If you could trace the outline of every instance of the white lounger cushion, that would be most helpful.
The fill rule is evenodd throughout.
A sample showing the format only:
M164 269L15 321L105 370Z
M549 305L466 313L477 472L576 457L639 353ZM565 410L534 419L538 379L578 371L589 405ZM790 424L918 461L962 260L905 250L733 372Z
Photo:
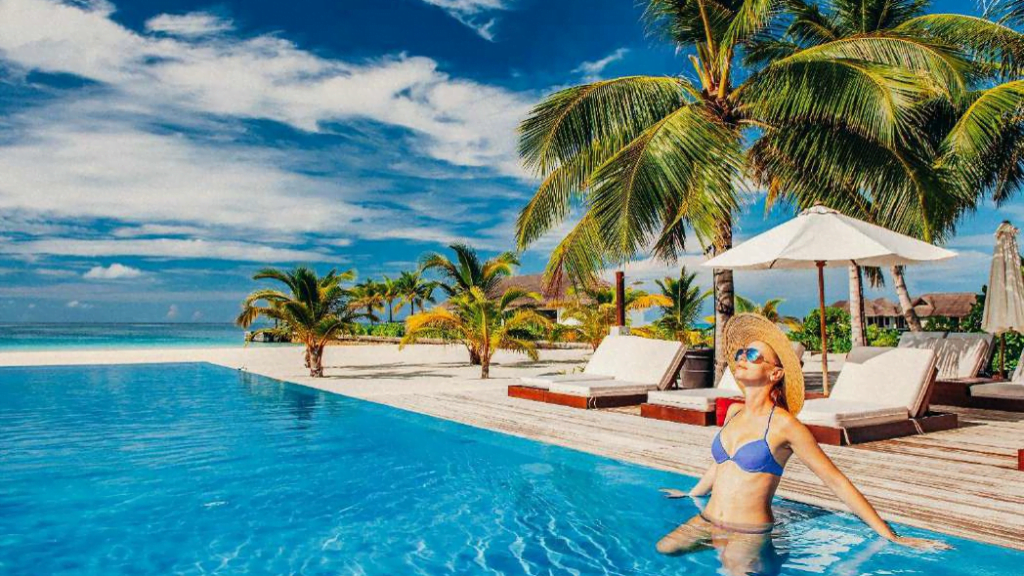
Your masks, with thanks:
M563 374L545 375L530 377L523 377L519 380L523 386L544 389L548 389L552 384L559 383L602 381L610 379L606 376L590 375L579 373L573 373L571 374Z
M871 403L842 400L830 397L806 400L799 414L799 419L806 424L825 426L836 428L852 428L900 421L908 419L907 408L895 406L883 406Z
M669 384L669 379L673 378L686 349L680 342L649 339L631 336L607 336L593 354L582 373L527 377L520 379L524 386L547 388L556 384L585 383L614 380L631 384L637 383L653 385L654 389L663 388Z
M664 391L653 391L648 394L648 403L652 404L675 407L704 412L715 411L717 398L741 398L740 390L731 390L719 388L704 388L702 389L695 389Z
M913 417L920 416L927 408L924 404L929 388L937 354L931 349L863 347L858 347L851 350L830 395L830 399L892 407L902 407Z
M618 396L639 395L658 390L657 384L650 384L612 380L575 383L558 383L550 385L549 392L554 393L592 398L608 396Z
M1017 383L991 383L972 386L970 389L971 396L998 399L1007 399L1024 400L1024 385Z
M897 347L902 348L930 348L936 351L947 334L944 332L905 332L901 334Z
M943 340L938 352L938 377L942 379L975 378L989 359L993 341L993 335L981 333L951 333Z

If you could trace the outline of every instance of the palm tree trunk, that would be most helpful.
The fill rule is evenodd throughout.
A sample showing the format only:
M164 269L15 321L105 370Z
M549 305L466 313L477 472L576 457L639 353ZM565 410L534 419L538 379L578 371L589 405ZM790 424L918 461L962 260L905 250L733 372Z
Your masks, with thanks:
M310 358L310 376L314 378L323 377L323 367L322 362L323 346L314 345L307 348Z
M489 379L490 358L482 358L481 365L481 379Z
M903 268L899 266L893 266L890 270L893 277L893 281L899 300L904 317L911 331L916 332L922 332L923 328L919 319L914 310L911 298L908 291L903 273Z
M735 313L735 296L733 274L732 270L714 269L713 274L715 317L715 383L721 378L727 364L724 333L725 326ZM732 249L733 241L732 221L728 219L720 225L720 246L715 249L716 254Z
M849 288L850 292L849 305L851 320L851 341L853 346L866 346L866 340L864 317L863 282L862 270L859 266L853 265L849 267Z
M304 360L304 367L311 368L311 352L308 344L305 349Z
M481 365L482 363L481 357L477 350L471 346L467 345L470 357L470 362L471 366Z
M393 323L394 322L393 317L393 302L389 301L388 304L389 319L389 323Z

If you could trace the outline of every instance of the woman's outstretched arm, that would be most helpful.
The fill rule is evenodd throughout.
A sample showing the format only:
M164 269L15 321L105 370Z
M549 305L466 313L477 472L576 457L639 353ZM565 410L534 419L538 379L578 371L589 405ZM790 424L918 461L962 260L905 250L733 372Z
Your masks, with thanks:
M881 536L893 542L917 548L950 548L947 544L939 541L898 536L881 517L860 491L853 484L835 465L822 449L808 428L793 418L784 429L785 433L794 454L813 472L820 478L823 482L848 508Z
M713 462L703 475L696 485L690 490L689 495L692 496L703 496L708 494L713 488L717 474L718 464Z

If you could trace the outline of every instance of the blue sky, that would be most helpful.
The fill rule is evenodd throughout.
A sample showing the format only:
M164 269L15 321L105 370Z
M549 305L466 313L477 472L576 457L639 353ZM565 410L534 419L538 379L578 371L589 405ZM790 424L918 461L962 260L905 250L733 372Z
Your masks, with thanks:
M198 2L186 0L0 0L0 321L226 321L232 319L257 267L309 263L320 269L355 267L363 278L411 268L422 253L465 240L488 252L512 248L513 219L536 185L518 166L513 128L535 102L557 88L602 76L679 73L686 63L671 48L645 40L633 0L323 0ZM965 220L951 245L962 254L956 263L910 271L912 291L977 290L985 280L993 230L1001 219L1021 220L1024 205L1016 200L998 210L988 206ZM739 293L755 299L784 296L788 313L803 314L816 301L812 276L790 273L746 273L737 277ZM780 209L767 216L755 196L739 221L739 236L750 236L793 215ZM632 278L647 282L678 268L645 259L627 268ZM524 272L540 271L555 237L523 254ZM844 271L829 274L829 299L845 297ZM936 10L965 10L963 2L937 1Z

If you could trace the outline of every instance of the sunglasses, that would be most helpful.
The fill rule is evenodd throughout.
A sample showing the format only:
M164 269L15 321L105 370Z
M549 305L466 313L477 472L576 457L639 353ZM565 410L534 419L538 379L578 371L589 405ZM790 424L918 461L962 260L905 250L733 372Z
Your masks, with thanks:
M737 362L744 360L750 363L757 364L763 362L778 367L778 364L776 364L767 360L761 351L755 348L741 348L736 351L734 358Z

